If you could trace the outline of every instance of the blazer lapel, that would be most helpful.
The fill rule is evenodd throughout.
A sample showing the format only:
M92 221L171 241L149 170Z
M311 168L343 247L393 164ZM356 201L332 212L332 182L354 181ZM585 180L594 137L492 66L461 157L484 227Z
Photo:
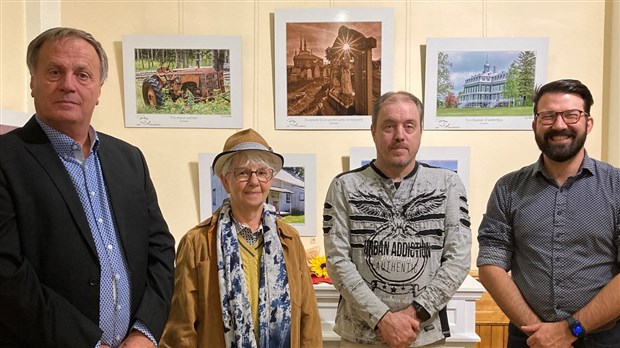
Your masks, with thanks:
M97 257L96 249L90 228L81 203L70 177L46 135L33 116L24 127L18 132L25 143L25 147L43 168L63 198L73 218L75 223L92 252ZM52 207L49 209L58 209L58 207Z

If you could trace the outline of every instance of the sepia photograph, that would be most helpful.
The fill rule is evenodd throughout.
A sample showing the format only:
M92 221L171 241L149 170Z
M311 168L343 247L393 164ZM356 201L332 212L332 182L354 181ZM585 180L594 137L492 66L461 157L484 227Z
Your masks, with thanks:
M240 37L212 37L190 36L164 37L126 36L123 40L126 127L176 127L199 128L242 128Z
M393 17L392 9L366 10L313 9L303 11L279 10L275 12L276 125L276 129L367 129L370 124L370 116L373 102L392 85Z
M532 98L535 87L545 82L547 61L547 39L490 39L427 39L427 53L425 107L426 114L425 129L530 129L533 103Z

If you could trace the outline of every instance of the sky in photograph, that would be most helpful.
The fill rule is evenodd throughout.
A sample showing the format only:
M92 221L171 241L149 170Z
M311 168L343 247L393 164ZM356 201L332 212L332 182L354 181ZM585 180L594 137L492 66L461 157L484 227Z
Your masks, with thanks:
M458 160L443 160L423 159L419 159L418 161L432 166L451 170L455 172L458 172Z
M343 25L350 29L356 30L366 37L374 37L377 41L377 47L372 50L372 59L377 60L381 58L381 22L331 22L309 23L286 23L286 30L287 64L292 66L295 53L299 51L300 43L300 38L305 38L307 50L320 57L325 57L325 49L332 46L338 34L338 30Z
M484 69L484 65L488 62L491 72L495 66L496 72L507 71L512 63L518 58L520 51L444 51L448 56L448 60L452 63L451 72L451 80L454 85L453 93L457 95L463 88L464 83L467 78L482 73Z

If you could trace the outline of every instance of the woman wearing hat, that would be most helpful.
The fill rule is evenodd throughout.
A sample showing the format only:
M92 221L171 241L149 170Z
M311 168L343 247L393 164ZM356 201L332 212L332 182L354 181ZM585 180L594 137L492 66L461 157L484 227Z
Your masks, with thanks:
M223 151L214 158L213 167L229 196L211 217L189 231L180 241L177 253L174 292L171 309L160 346L173 348L186 347L322 347L321 327L317 304L306 261L305 251L296 229L278 219L274 207L266 203L273 177L283 166L283 157L272 150L264 139L254 130L248 129L236 133L227 139Z

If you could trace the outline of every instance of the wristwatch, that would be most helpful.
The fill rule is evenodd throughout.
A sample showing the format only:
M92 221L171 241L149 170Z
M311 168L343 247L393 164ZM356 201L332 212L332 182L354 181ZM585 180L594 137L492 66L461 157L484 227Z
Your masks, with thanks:
M426 321L430 319L430 315L428 311L421 305L418 303L414 301L413 304L412 304L416 312L416 317L422 322Z
M572 335L578 338L584 337L586 333L585 330L580 322L572 316L571 316L566 319L567 322Z

